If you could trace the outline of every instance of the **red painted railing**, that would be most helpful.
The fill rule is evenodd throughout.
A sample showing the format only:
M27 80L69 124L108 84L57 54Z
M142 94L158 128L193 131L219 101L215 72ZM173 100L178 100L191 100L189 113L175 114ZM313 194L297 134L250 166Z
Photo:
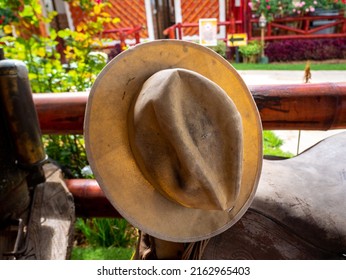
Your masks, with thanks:
M265 40L301 39L306 38L312 39L346 37L346 19L344 15L331 15L327 16L303 16L278 18L267 24L265 36ZM168 36L171 39L183 39L183 28L198 28L198 23L177 23L164 30L164 35ZM256 39L260 39L258 23L259 19L257 18L249 18L248 21L247 31L249 40ZM227 26L227 33L234 33L239 29L238 27L242 25L242 21L232 21L219 22L218 26ZM319 31L328 30L326 29L333 28L334 32L330 34L320 34ZM318 26L314 26L315 21L325 22ZM227 35L223 40L227 40ZM257 30L259 34L255 34Z
M293 17L277 18L273 21L267 24L265 40L272 40L295 39L309 38L310 39L327 38L346 37L346 18L342 15L331 15L329 16L301 16ZM260 36L255 34L255 28L259 29L258 25L259 19L257 18L253 18L248 21L248 39L260 39ZM332 28L334 29L334 32L329 34L322 34L317 32L326 30ZM319 22L318 27L313 24L317 22Z
M140 42L140 33L143 28L142 26L138 25L139 26L124 28L119 28L106 30L102 31L102 35L113 34L115 33L118 34L120 42L121 48L126 47L126 43L125 41L130 35L134 34L135 42L135 44L139 44Z
M182 40L183 38L183 29L186 28L197 28L198 30L199 24L197 23L178 23L171 26L164 30L164 32L163 32L166 37L167 35L169 39L177 39ZM228 33L235 33L236 27L237 25L241 25L243 23L240 21L226 21L224 22L218 22L218 26L226 26L228 32L225 33ZM226 34L225 38L222 39L225 41L227 40L227 34Z

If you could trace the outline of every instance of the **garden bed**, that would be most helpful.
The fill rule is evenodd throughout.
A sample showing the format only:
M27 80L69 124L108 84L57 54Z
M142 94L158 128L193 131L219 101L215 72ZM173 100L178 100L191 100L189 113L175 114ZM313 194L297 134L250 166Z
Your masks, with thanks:
M268 58L270 62L279 62L313 60L318 61L335 59L342 60L346 59L346 38L338 38L336 39L295 40L276 41L268 43L265 49L265 53Z

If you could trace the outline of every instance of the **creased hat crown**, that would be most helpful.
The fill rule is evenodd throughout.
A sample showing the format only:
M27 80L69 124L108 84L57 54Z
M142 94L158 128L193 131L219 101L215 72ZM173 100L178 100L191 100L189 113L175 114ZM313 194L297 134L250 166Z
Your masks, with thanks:
M186 207L213 210L232 210L239 192L241 176L242 154L242 128L240 115L232 101L220 87L208 79L195 72L182 69L169 69L160 71L151 76L144 84L136 101L134 108L132 148L140 168L145 176L158 191L167 198Z

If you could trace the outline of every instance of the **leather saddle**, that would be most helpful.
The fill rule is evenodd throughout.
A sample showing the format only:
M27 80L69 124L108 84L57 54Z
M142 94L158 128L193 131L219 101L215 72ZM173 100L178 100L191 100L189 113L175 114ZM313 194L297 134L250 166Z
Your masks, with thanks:
M294 158L275 160L264 159L261 178L255 198L250 208L238 223L225 232L209 240L201 259L346 259L346 131L322 141Z

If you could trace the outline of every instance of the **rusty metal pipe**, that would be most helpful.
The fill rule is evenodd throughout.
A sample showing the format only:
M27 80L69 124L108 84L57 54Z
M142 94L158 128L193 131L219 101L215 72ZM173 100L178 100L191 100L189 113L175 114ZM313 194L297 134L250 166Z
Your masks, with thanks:
M346 128L346 83L323 83L319 84L276 85L250 85L249 88L258 107L264 129L305 130L324 130ZM54 94L34 94L34 100L38 114L42 133L47 134L82 134L85 109L88 97L88 93L59 93Z
M263 86L253 86L249 88L252 93L261 116L263 127L265 129L309 130L321 130L340 129L346 127L346 83L325 83L321 84L287 85Z
M47 134L83 134L83 126L85 110L88 97L88 93L84 92L80 92L78 93L56 93L34 94L34 100L40 123L42 133Z
M102 190L99 186L96 180L88 179L71 179L66 181L67 187L73 196L76 210L76 215L79 217L122 217L113 207L105 196Z

